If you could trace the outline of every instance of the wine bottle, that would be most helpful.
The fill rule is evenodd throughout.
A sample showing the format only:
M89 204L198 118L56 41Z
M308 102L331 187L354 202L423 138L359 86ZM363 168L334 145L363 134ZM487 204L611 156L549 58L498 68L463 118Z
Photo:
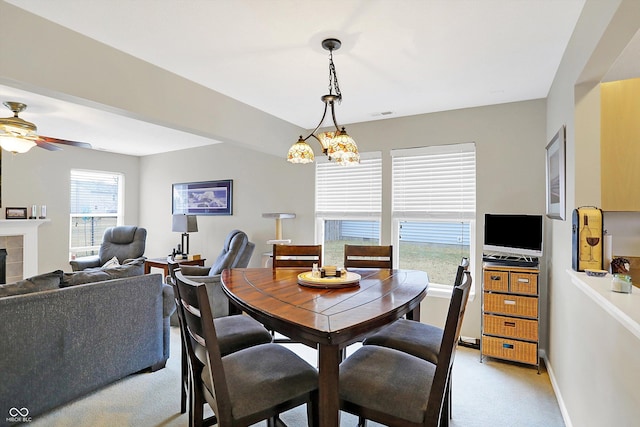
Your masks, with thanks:
M587 242L587 238L592 237L592 232L589 226L588 221L588 217L585 213L584 217L583 226L580 232L580 261L590 261L590 252L591 248Z

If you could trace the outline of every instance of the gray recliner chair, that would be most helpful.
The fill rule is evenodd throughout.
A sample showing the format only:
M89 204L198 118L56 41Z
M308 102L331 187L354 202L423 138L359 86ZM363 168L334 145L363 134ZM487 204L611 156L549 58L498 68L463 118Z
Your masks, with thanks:
M250 260L254 250L255 244L249 241L247 234L240 230L235 229L231 231L226 237L223 248L212 266L208 267L180 265L180 268L183 275L190 279L201 283L205 283L212 311L213 317L229 316L229 301L221 286L221 274L224 269L231 268L244 268L248 266Z
M82 271L82 270L99 268L116 256L120 265L129 265L139 267L139 275L144 274L144 256L147 232L145 228L134 226L117 226L106 229L103 236L103 241L100 247L98 255L82 257L69 261L73 271Z

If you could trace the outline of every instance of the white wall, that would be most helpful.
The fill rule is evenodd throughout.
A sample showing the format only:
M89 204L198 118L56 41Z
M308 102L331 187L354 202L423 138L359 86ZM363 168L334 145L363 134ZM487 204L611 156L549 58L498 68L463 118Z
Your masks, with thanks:
M69 254L70 170L74 168L124 173L125 177L125 205L124 220L125 224L137 224L139 220L139 158L65 146L63 151L51 152L34 146L28 153L15 155L2 151L2 208L9 206L24 207L47 205L47 217L52 221L39 227L38 272L45 272L59 269L72 271L68 261Z
M275 238L275 220L262 218L262 213L273 212L292 212L298 216L294 219L283 220L283 233L285 238L291 238L296 244L312 244L314 237L313 227L314 191L314 169L312 165L292 165L285 160L286 152L277 157L225 144L144 157L141 161L140 222L149 229L147 257L165 257L180 241L180 234L171 232L171 189L173 183L233 179L233 216L197 216L199 232L190 235L190 253L199 253L208 259L207 266L211 264L222 248L226 236L234 227L245 231L256 246L250 266L259 266L262 253L270 251L265 241Z
M47 205L47 216L52 221L41 226L39 230L39 273L59 269L71 271L68 261L69 251L70 173L73 168L119 172L125 175L125 202L124 223L146 227L148 231L146 257L165 257L180 241L180 234L171 232L171 187L173 183L227 179L234 180L233 216L198 216L199 232L191 234L190 247L192 253L201 253L211 263L219 253L227 233L235 227L246 231L256 246L251 266L260 265L260 254L270 250L265 241L275 238L275 220L262 218L263 212L294 212L298 218L283 221L283 230L285 237L294 239L294 243L313 243L314 169L312 165L302 166L292 165L285 160L285 153L279 157L227 144L217 144L211 146L144 157L127 156L65 146L63 151L51 152L36 147L24 154L15 155L2 151L2 206L29 207L33 204Z
M476 296L471 303L466 314L462 332L463 336L480 338L480 306L482 239L485 213L517 213L544 214L545 198L545 100L523 102L466 109L349 125L347 129L357 142L361 151L383 151L383 243L391 242L390 220L391 216L391 160L389 154L391 149L466 142L476 142L477 174L476 256L472 265L473 280L476 287ZM422 305L422 321L442 325L448 305L448 299L428 297ZM546 281L541 280L541 294L545 299ZM544 348L545 334L541 338L541 347Z
M600 199L599 173L592 167L599 164L599 82L625 46L640 27L640 3L635 0L609 1L588 0L555 79L547 101L547 139L551 138L561 124L567 124L567 221L547 221L548 248L549 330L547 353L549 371L568 426L636 425L640 415L640 394L637 386L640 381L640 341L603 309L589 298L572 283L567 273L571 266L571 212L576 207L584 205L599 205Z

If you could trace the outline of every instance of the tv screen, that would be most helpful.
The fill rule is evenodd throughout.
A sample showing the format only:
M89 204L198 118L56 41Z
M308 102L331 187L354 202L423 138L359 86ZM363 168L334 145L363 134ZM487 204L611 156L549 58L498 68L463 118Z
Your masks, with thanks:
M542 256L543 242L543 219L541 215L507 214L485 214L484 237L484 251L488 252L492 251L510 255L521 255L525 256L538 257Z

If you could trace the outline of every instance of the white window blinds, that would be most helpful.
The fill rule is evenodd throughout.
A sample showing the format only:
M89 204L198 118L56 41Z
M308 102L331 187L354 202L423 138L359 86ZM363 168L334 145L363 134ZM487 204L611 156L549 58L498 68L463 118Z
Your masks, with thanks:
M325 159L316 159L316 216L321 217L337 216L342 217L379 217L381 212L382 165L380 152L373 153L361 153L361 159L360 164L351 166L343 166L330 162Z
M70 193L71 199L71 214L109 214L118 215L120 208L120 202L119 198L121 182L121 175L116 173L111 173L81 170L71 170L71 189Z
M475 190L476 176L475 143L457 144L392 150L392 214L394 218L444 218L475 219Z
M123 204L123 184L124 178L122 174L115 173L79 170L72 170L70 176L70 253L71 257L96 254L102 241L102 237L106 229L122 223Z

